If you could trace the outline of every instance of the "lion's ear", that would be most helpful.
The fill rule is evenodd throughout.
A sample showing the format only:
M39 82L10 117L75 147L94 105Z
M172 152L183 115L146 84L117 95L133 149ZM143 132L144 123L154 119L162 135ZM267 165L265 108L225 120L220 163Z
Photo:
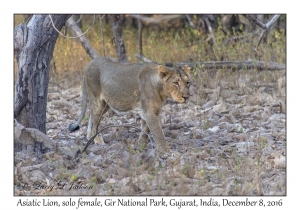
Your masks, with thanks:
M166 81L170 77L172 76L172 72L167 68L165 66L159 65L158 68L158 73L160 78L164 81Z
M191 69L188 65L184 65L183 68L184 72L188 75L190 75L190 71Z

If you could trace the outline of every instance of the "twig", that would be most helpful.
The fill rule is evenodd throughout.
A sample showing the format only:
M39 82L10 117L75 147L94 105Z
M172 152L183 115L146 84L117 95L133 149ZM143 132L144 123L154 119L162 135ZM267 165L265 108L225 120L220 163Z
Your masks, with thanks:
M237 37L232 37L224 41L222 45L220 46L223 46L234 40L241 40L250 36L257 36L258 34L258 30L257 32L251 33L249 33L245 35Z
M94 17L93 22L91 26L89 27L91 28L89 28L82 34L78 36L74 37L68 37L61 33L55 26L52 19L51 15L49 14L50 19L53 27L57 32L65 38L74 39L78 38L82 36L88 32L94 25L95 21L95 14Z

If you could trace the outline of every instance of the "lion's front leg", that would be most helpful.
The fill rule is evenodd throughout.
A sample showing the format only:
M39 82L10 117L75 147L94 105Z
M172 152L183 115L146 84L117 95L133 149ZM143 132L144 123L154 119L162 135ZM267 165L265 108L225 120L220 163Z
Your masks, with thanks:
M160 120L158 114L157 115L153 113L147 113L146 116L146 121L151 133L153 133L152 134L157 146L157 149L164 152L170 152L170 149L166 141L162 128Z

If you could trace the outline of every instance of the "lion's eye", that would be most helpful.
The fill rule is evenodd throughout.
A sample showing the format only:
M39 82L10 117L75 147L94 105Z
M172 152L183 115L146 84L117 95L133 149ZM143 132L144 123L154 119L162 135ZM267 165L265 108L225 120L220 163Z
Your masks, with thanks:
M176 86L179 86L179 83L177 82L172 83Z

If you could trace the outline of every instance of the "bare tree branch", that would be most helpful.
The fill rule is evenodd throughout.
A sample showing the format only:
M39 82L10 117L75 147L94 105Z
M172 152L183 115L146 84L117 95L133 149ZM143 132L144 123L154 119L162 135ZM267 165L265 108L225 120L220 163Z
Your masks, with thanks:
M263 37L267 37L267 35L272 26L280 16L281 15L274 15L268 23L264 24L262 23L258 20L254 18L249 15L246 16L246 17L251 20L256 24L262 28L263 30L259 38L258 44L257 45L255 49L256 53L257 51L259 46L263 38Z
M271 27L276 21L280 16L281 15L274 15L271 20L267 23L265 24L260 22L260 21L249 15L246 16L246 17L251 20L256 24L262 28L263 29L268 31Z
M157 24L163 21L167 20L167 21L169 20L178 18L182 16L183 15L162 15L158 17L154 18L150 18L139 15L129 14L129 16L142 21L143 23L147 24L151 23L155 23Z
M82 14L81 13L77 21L75 22L71 25L70 26L76 25L80 22L82 18Z
M92 47L89 42L83 34L80 28L75 24L74 25L74 21L73 17L72 17L68 19L67 23L68 27L70 27L74 32L76 34L80 41L82 45L90 57L94 59L99 57L99 56L95 50Z
M280 16L281 15L274 15L273 17L266 25L267 30L269 30L271 27L277 20Z
M209 20L209 16L206 15L204 18L206 24L208 28L210 35L210 37L205 41L209 41L211 38L213 40L213 44L215 44L216 43L212 28Z
M196 28L195 27L189 15L187 14L185 16L187 19L189 24L192 28Z
M142 55L138 54L140 55L137 55L135 56L144 62L147 63L156 63L148 59Z

